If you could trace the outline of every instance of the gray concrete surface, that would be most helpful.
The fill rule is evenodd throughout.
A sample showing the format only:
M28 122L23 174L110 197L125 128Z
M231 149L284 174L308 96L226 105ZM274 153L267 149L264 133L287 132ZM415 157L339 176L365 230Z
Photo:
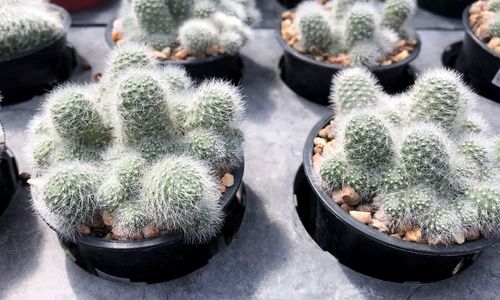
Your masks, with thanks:
M242 86L247 97L248 116L242 127L246 136L245 155L247 164L244 177L248 190L248 206L241 228L229 248L215 256L207 266L181 279L154 285L117 283L98 278L83 271L67 258L59 245L55 234L30 211L27 191L21 191L0 220L0 299L268 299L497 299L500 283L500 246L489 247L470 268L454 278L430 284L396 284L373 279L357 273L341 265L334 257L320 249L305 231L294 209L292 187L295 172L300 165L303 144L310 129L329 109L309 102L297 96L281 82L277 66L281 53L274 30L265 28L277 23L279 19L271 19L273 13L282 10L271 0L261 0L261 5L266 8L266 19L256 31L255 36L243 50L245 70ZM425 24L428 29L419 31L423 44L422 52L414 65L419 70L440 66L441 50L451 42L461 39L463 33L448 29L456 23L419 11L413 24ZM89 80L92 72L101 71L108 50L104 40L104 28L94 26L72 28L69 38L79 52L93 67L93 71L78 70L71 80L76 82ZM28 171L30 167L23 157L24 132L26 123L40 106L42 96L27 102L2 108L0 118L6 126L8 144L17 154L21 170ZM486 99L479 99L478 108L492 124L495 131L500 134L500 105ZM114 14L112 10L96 13L100 23ZM93 21L92 15L88 14L85 22Z

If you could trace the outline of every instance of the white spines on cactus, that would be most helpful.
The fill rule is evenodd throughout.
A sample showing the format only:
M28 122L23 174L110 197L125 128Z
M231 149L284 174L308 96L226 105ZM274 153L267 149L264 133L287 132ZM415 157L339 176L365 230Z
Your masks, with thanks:
M491 33L492 37L500 38L500 12L497 12L495 16L489 21L489 29Z
M257 9L254 1L229 1L209 0L197 1L191 0L187 1L179 0L156 0L152 1L146 0L133 0L133 6L134 16L123 21L124 35L124 40L145 43L160 51L168 47L173 48L179 46L191 55L199 57L219 51L218 53L236 54L248 39L251 30L249 26L259 19L260 14Z
M399 31L409 16L411 15L415 8L415 0L386 0L384 6L384 10L382 18L382 24L387 27L396 31Z
M492 11L493 12L500 12L500 0L489 0L488 3L488 10Z
M318 51L322 52L326 52L329 48L333 41L331 31L331 26L326 13L323 8L322 4L317 2L307 1L301 4L297 9L297 25L305 46L310 49L313 48Z
M207 81L195 86L183 68L155 65L137 67L142 62L150 62L147 54L127 47L111 55L109 71L116 67L116 78L105 75L108 80L92 85L70 85L59 88L49 96L41 111L29 125L29 142L26 151L34 163L33 182L34 206L49 224L65 237L72 237L78 227L89 228L104 209L111 214L113 234L122 239L143 239L143 228L150 226L183 233L187 242L200 243L212 238L220 228L223 216L219 201L222 195L218 190L220 179L213 176L235 171L242 161L242 133L237 127L244 114L243 98L238 88L220 80ZM165 205L166 211L156 212L153 205ZM83 203L88 203L87 207L80 207Z
M46 2L38 1L32 1L33 5L22 2L13 1L0 4L0 31L2 34L0 37L0 57L9 57L41 47L48 45L63 34L64 30L64 23L61 15L56 13Z
M373 75L367 70L359 68L352 68L341 72L333 78L330 100L336 111L336 115L340 116L355 109L374 107L377 103L381 88Z

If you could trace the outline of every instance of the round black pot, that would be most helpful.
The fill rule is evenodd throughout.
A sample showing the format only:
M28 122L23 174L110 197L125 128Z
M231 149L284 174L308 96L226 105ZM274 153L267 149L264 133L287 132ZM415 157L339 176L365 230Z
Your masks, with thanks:
M357 221L339 207L320 186L315 172L312 167L313 141L320 129L325 127L331 120L331 116L327 116L314 127L308 136L304 149L303 165L299 170L295 179L294 190L297 211L301 220L309 234L323 250L331 253L344 265L363 274L385 280L397 282L431 282L451 277L462 271L475 261L483 249L497 241L493 239L483 239L454 246L436 246L413 243L397 239L369 227Z
M451 44L443 53L442 59L444 65L455 69L464 74L464 79L478 94L496 101L500 101L500 56L490 49L480 40L475 36L468 23L469 6L463 12L463 24L465 28L465 36L463 42Z
M51 43L42 47L25 52L19 53L12 57L4 59L0 59L0 92L4 97L2 104L9 104L29 99L35 96L43 93L49 90L58 83L68 79L76 65L75 50L67 44L66 35L69 29L71 22L71 18L67 11L60 7L55 5L51 5L52 9L58 12L62 16L64 23L64 32Z
M298 5L303 0L278 0L278 2L282 5L287 8L292 8Z
M341 66L317 61L307 56L297 52L284 41L280 34L278 34L278 40L284 50L284 54L281 59L279 65L281 72L281 78L287 85L290 88L299 95L311 101L324 105L328 105L332 81L333 76L346 68ZM421 42L417 35L417 44L415 48L408 58L403 61L392 64L388 66L382 66L370 68L370 71L374 74L385 91L392 94L399 93L405 90L415 82L415 75L414 71L409 65L418 55L421 48Z
M18 176L18 169L16 161L14 156L11 150L6 147L0 154L0 216L4 213L8 206L10 202L16 193L18 189L19 185Z
M478 0L418 0L418 6L430 12L447 17L459 19L461 16L463 11L467 6Z
M235 171L235 182L233 186L228 188L222 199L223 209L225 217L222 229L216 237L204 244L192 245L184 243L181 234L165 234L156 238L138 241L123 241L109 240L88 236L78 236L74 242L60 238L60 242L68 256L76 262L80 267L93 274L103 278L120 281L156 283L181 277L198 269L208 263L211 257L228 246L238 230L244 215L246 204L246 197L242 180L244 167L243 165Z
M223 54L225 55L212 56L193 60L171 61L168 60L159 62L163 65L175 65L184 67L192 79L198 82L208 79L214 78L228 80L237 85L241 81L243 74L243 63L239 54L233 55ZM107 25L105 33L106 40L109 47L114 48L116 45L112 39L113 21Z

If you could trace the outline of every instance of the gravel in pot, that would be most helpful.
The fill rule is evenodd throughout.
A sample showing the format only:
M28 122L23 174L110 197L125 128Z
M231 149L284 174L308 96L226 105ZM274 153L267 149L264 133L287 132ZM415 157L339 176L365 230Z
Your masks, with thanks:
M500 2L498 1L479 1L468 7L463 12L462 18L465 29L465 36L463 41L452 45L445 50L442 57L444 65L455 69L463 74L466 81L481 95L496 101L500 101L500 7Z
M35 1L28 7L18 4L4 4L0 8L1 19L6 33L0 37L0 92L4 97L3 103L7 104L29 99L36 95L42 94L57 84L67 79L76 65L75 53L72 47L67 44L66 37L71 21L69 14L59 6L42 4Z
M497 241L500 217L500 193L496 179L500 144L497 137L490 136L486 122L470 110L469 102L475 97L453 72L444 70L432 70L425 73L408 93L394 97L381 93L381 88L366 70L352 69L343 72L335 78L331 97L335 110L335 117L327 116L313 128L306 141L303 166L298 172L294 187L297 200L297 211L306 229L320 247L336 256L340 262L361 273L381 279L399 282L429 282L444 279L455 275L474 262L483 249Z
M99 83L81 86L69 85L60 87L48 97L39 115L30 124L28 153L35 165L30 181L34 208L47 224L56 231L64 246L79 265L98 276L144 282L157 282L182 276L206 264L211 256L228 245L238 228L243 216L245 201L241 191L243 171L242 134L238 127L244 113L243 97L237 87L220 80L208 80L196 85L183 68L172 66L162 66L151 56L146 47L127 45L114 51L110 56L108 67Z
M239 52L251 35L250 25L256 22L260 18L260 14L255 5L254 1L237 2L231 1L172 1L166 5L165 1L133 0L130 16L118 19L108 26L106 38L110 46L121 45L131 42L147 44L152 48L153 55L165 65L171 64L183 66L194 80L203 80L209 78L219 78L229 80L236 84L241 80L243 64ZM149 13L152 9L156 13Z
M418 35L405 27L406 19L413 13L414 3L410 0L391 0L384 4L377 1L353 4L327 1L323 4L312 1L303 2L296 10L283 12L279 40L284 50L284 54L280 62L281 76L284 82L298 94L309 100L327 105L332 76L342 70L354 66L366 66L375 74L386 91L392 93L400 93L414 82L414 71L409 65L419 54L421 45Z

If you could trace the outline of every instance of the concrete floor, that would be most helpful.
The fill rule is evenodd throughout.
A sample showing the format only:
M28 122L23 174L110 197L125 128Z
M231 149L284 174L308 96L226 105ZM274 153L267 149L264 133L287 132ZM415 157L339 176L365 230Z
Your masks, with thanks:
M275 25L279 22L279 13L282 9L272 0L261 0L260 5L265 10L264 17L254 37L243 50L245 71L242 85L247 96L248 116L243 126L246 138L245 150L246 166L244 179L248 192L248 208L239 232L229 248L215 256L207 266L189 275L174 281L153 285L117 283L98 278L82 270L66 257L54 233L31 212L26 191L20 192L0 220L0 299L249 299L440 299L497 299L500 282L500 246L493 246L484 251L475 264L454 278L430 284L396 284L373 279L357 273L341 265L334 257L320 249L305 231L294 209L292 186L295 173L300 164L303 144L310 129L329 109L312 103L297 96L281 82L277 66L281 53L276 37ZM111 0L107 6L96 12L81 14L74 17L77 26L72 28L69 37L81 56L93 67L92 71L77 70L72 81L89 81L92 72L101 71L109 50L104 39L104 25L126 6L118 0ZM412 22L419 31L423 44L422 52L413 65L419 70L440 66L441 50L452 42L461 39L460 22L437 17L419 10ZM42 100L41 96L27 102L2 108L0 117L6 128L8 146L17 154L21 171L29 171L30 167L23 155L25 125L37 110ZM478 108L490 122L496 133L500 133L500 105L486 99L479 99Z

